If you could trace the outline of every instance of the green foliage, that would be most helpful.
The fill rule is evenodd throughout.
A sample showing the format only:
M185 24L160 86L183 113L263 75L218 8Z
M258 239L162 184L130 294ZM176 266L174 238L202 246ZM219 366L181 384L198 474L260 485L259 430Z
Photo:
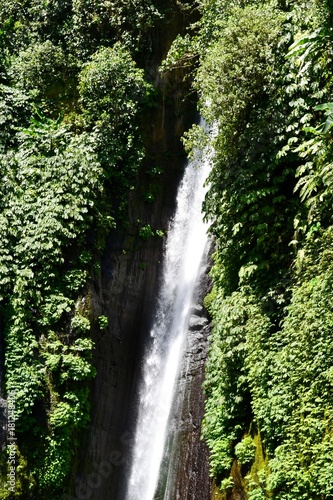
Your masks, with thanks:
M86 318L83 316L79 315L75 315L72 320L71 323L71 328L76 332L81 333L85 333L89 331L90 329L90 321Z
M95 50L98 45L107 46L118 41L122 43L133 52L138 52L139 49L144 50L149 46L149 36L151 32L164 18L171 6L165 6L164 2L160 0L137 0L132 3L122 0L114 0L111 2L104 0L100 2L84 0L79 0L73 4L73 15L70 22L72 30L71 43L73 50L77 53L79 57L86 56Z
M103 315L102 315L98 317L98 321L99 327L101 330L106 329L108 326L109 322L107 317Z
M17 129L16 140L20 147L2 154L1 160L4 182L2 187L1 238L0 252L2 261L0 291L2 308L6 315L5 325L7 390L16 390L16 402L17 432L40 433L39 445L26 439L24 448L29 457L29 468L41 491L59 489L67 475L73 451L71 438L87 423L88 405L86 396L79 398L82 391L81 384L95 374L89 359L93 344L86 336L90 327L89 320L81 315L75 315L71 322L71 327L77 339L65 339L60 325L68 322L75 303L73 299L86 282L88 268L82 265L82 258L69 264L66 252L74 240L77 249L81 249L85 236L91 229L92 222L102 217L99 206L102 189L102 171L93 146L93 137L84 133L77 137L60 119L55 120L39 115L38 119L32 119L30 127ZM56 414L52 412L56 400L59 408L67 408L67 418L62 425L66 427L66 433L62 439L52 436L40 422L48 422L53 429ZM71 401L78 397L76 404L66 403L68 390L73 393ZM50 397L50 403L41 409L41 403Z
M247 436L240 442L235 446L235 454L237 458L239 463L243 465L244 464L250 463L254 460L255 456L256 445L255 444L251 436Z
M61 47L53 44L50 40L43 43L37 43L28 47L27 49L23 50L12 60L10 70L10 76L16 87L27 91L35 99L41 100L46 97L50 98L54 97L61 98L65 91L66 85L69 79L69 73L68 62Z
M224 29L220 31L219 39L211 46L197 74L197 84L205 100L211 98L213 92L214 98L209 105L209 112L213 119L218 116L219 122L225 128L236 122L240 123L245 118L251 103L265 97L269 90L268 86L274 76L274 50L282 33L281 25L285 17L282 13L267 6L259 8L254 7L234 8Z
M154 236L154 232L149 224L142 226L139 231L139 237L145 240L149 239L150 237Z
M6 48L12 49L23 48L29 44L32 40L44 42L50 39L53 43L62 45L79 60L84 60L100 46L111 46L117 41L121 41L134 52L151 50L151 34L175 5L174 1L168 6L161 0L136 0L132 4L123 0L103 1L98 2L85 0L54 2L46 2L42 0L32 0L26 4L16 0L12 1L2 0L0 4L0 19L4 25L3 36Z
M16 142L15 138L16 132L16 127L28 125L28 118L30 110L27 96L19 90L0 83L0 154L4 153L8 147L13 147Z
M249 500L266 500L266 498L267 498L265 494L262 490L261 488L255 488L250 491L248 497Z
M198 50L196 50L195 44L193 40L187 33L185 36L178 35L172 44L167 56L163 61L160 68L160 73L166 72L180 68L187 69L192 67L196 60L198 56Z
M271 326L269 320L260 311L249 289L244 289L239 292L235 292L229 297L224 297L220 294L215 294L209 311L213 315L214 326L211 338L211 344L206 371L205 391L207 396L205 410L205 418L203 422L203 435L209 445L211 452L210 460L212 473L216 476L229 469L232 461L234 443L242 437L244 427L249 425L253 417L250 405L250 394L248 382L248 372L246 364L248 339L252 331L269 332Z
M80 76L80 92L84 109L88 112L89 119L93 120L97 118L103 121L108 118L114 125L118 124L121 116L128 114L131 116L134 111L135 104L145 99L146 91L150 88L145 82L143 74L143 70L137 68L128 51L121 44L117 44L111 48L102 48L93 55L90 62L86 64Z
M213 143L215 151L214 168L210 176L210 196L206 198L205 209L207 216L213 220L212 230L219 243L219 256L223 261L223 270L219 266L219 275L223 271L224 286L229 282L228 292L232 291L239 281L245 282L250 277L260 280L268 271L279 273L279 269L283 266L292 232L292 212L297 209L297 199L294 204L289 203L288 194L294 182L293 158L279 159L277 155L287 135L285 131L288 103L281 94L279 84L282 77L280 48L287 47L288 37L285 26L285 14L269 6L256 7L248 6L242 9L233 9L219 39L213 43L198 71L196 85L202 96L202 112L209 122L215 122L218 131ZM271 119L273 113L276 119Z
M225 479L221 482L221 486L220 487L222 491L225 491L232 488L234 486L234 482L232 477L230 477Z
M82 292L88 278L92 259L86 247L87 238L101 234L113 225L113 218L110 214L110 196L111 184L119 199L124 200L142 157L142 148L137 127L139 109L148 89L141 70L136 68L129 54L121 47L99 51L94 60L85 66L80 77L80 90L84 107L81 122L85 130L78 131L61 115L56 119L44 113L54 112L64 99L69 79L64 52L49 41L22 49L13 60L10 72L18 90L3 86L4 101L2 109L4 142L1 153L2 189L0 222L1 238L0 251L1 259L0 292L5 321L7 390L16 390L17 429L21 436L32 432L41 434L38 445L28 438L22 440L24 452L29 459L28 469L35 479L39 495L62 491L74 452L73 440L86 425L89 412L89 399L84 384L96 374L90 360L93 343L88 337L90 330L89 314L80 308L73 314L78 293ZM32 99L39 108L34 117L22 119L19 115L22 111L29 113ZM59 100L56 106L50 103L54 92ZM119 201L113 199L114 211L119 207Z
M201 146L210 142L215 150L205 211L216 241L213 271L214 289L205 302L213 321L205 385L206 397L203 435L210 449L211 474L225 487L232 476L231 464L237 459L246 473L243 484L248 498L288 500L332 497L332 268L332 50L332 7L328 2L306 1L227 2L216 0L201 3L202 19L189 47L199 52L200 64L195 76L195 87L199 94L201 111L210 125L215 124L217 134L204 137L197 127L187 135L187 146ZM259 433L250 438L249 431L254 424ZM263 440L259 447L257 435Z
M300 191L301 199L306 202L308 210L307 222L310 227L315 223L330 223L330 209L332 198L332 178L331 173L332 159L331 134L332 120L332 103L326 101L325 103L314 106L310 114L312 122L303 129L306 134L306 140L299 141L298 146L295 150L305 162L298 168L297 175L299 179L295 189ZM314 72L315 77L320 74L322 82L320 91L315 97L322 99L326 96L331 98L332 90L332 78L325 68L332 63L332 56L331 52L332 36L331 29L323 25L312 33L301 38L291 47L288 57L297 59L299 66L297 77L309 80ZM325 121L318 124L318 116L323 110Z
M129 53L122 45L117 44L112 48L102 48L93 55L90 62L86 63L79 77L79 87L86 130L94 130L98 155L110 184L111 195L117 208L124 209L127 205L127 192L133 185L137 171L144 154L142 142L138 130L140 117L139 113L147 99L151 88L145 81L143 71L136 66Z
M61 490L71 462L72 455L71 442L73 438L73 433L85 428L88 423L88 417L89 408L87 404L87 400L88 392L86 387L78 391L65 393L62 401L58 402L51 412L49 420L50 428L48 434L45 438L45 448L42 466L34 471L39 480L39 486L41 490L50 488L50 484L56 490Z

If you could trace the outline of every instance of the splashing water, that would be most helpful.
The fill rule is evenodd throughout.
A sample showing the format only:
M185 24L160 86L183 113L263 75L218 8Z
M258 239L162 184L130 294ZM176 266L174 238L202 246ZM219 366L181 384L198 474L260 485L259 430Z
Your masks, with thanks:
M207 242L207 227L203 220L201 209L206 191L204 184L210 169L210 155L207 156L198 169L193 162L187 165L183 179L178 189L176 213L170 225L165 251L162 284L158 298L156 315L150 335L152 342L144 361L143 375L139 395L139 407L130 473L127 490L126 500L153 500L158 482L160 469L167 433L168 418L170 413L175 387L185 343L190 309L195 286L200 270L200 266Z

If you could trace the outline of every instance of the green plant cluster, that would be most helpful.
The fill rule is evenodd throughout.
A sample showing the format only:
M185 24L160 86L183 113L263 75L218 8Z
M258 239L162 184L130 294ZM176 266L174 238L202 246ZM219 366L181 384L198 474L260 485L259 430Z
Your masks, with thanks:
M101 329L109 327L106 316L92 317L88 281L100 256L107 233L125 218L129 190L133 187L144 153L140 128L142 111L149 101L152 88L132 57L148 49L152 28L164 13L163 5L149 0L130 3L121 0L112 2L48 2L33 0L27 2L0 0L0 167L1 173L0 202L0 303L2 340L5 344L6 391L16 391L16 426L20 463L17 467L17 498L59 498L66 485L72 460L82 431L89 424L89 381L96 375L91 360L93 351L92 324ZM12 495L5 488L0 493L2 499ZM7 465L3 463L1 472L5 477Z
M0 16L2 24L0 35L0 47L16 49L25 48L33 41L45 41L50 40L64 49L67 54L82 61L97 50L101 46L111 46L118 41L125 45L128 49L139 54L147 54L147 50L151 50L154 30L174 8L177 2L171 1L167 5L161 0L134 0L130 2L123 0L109 0L96 1L80 0L76 1L68 0L53 2L47 2L40 0L32 0L25 2L18 0L2 0L0 7Z
M204 209L216 242L215 262L212 272L215 287L205 302L212 316L213 328L205 380L206 401L203 435L210 449L211 473L226 491L238 482L229 474L240 466L243 476L243 488L248 498L287 500L304 499L330 499L333 494L333 411L332 388L333 353L332 290L332 115L333 8L330 2L281 0L247 1L204 0L201 4L201 19L183 43L178 40L165 66L169 70L186 61L185 55L197 53L200 62L194 72L194 86L199 95L201 114L217 132L207 136L195 126L185 139L188 148L211 143L215 152Z

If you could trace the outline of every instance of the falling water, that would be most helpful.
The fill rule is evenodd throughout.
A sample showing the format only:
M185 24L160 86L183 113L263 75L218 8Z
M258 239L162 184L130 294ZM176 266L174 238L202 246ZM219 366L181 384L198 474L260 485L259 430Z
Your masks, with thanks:
M167 432L167 425L173 399L175 386L185 343L191 302L207 240L207 228L203 220L201 209L206 190L204 183L208 175L210 162L208 155L198 168L193 162L188 164L177 194L177 206L175 215L170 225L165 251L162 283L158 299L156 316L150 333L151 345L145 358L139 400L139 408L130 475L128 482L126 500L153 500L159 478L159 474Z

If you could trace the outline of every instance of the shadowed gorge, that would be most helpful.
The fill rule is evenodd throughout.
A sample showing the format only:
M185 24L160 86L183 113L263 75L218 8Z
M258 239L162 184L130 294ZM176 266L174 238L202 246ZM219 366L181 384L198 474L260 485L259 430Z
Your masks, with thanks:
M126 497L128 499L138 498L148 500L153 499L157 487L165 443L168 432L168 422L184 349L189 320L190 310L202 260L207 242L207 228L203 222L201 209L205 194L203 186L209 170L209 158L201 164L190 163L186 167L185 172L177 193L177 207L169 227L163 259L163 270L159 292L157 296L155 317L150 332L149 347L144 356L142 373L139 384L138 411Z

